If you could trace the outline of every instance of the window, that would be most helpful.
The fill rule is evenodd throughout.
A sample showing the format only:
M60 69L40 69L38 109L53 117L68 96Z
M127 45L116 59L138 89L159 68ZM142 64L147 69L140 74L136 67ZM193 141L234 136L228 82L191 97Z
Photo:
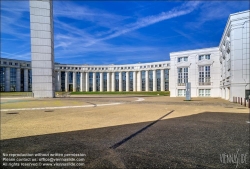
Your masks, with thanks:
M199 60L204 60L205 59L210 60L210 54L205 54L207 55L199 55Z
M182 97L186 96L186 94L185 89L178 89L178 96Z
M210 75L210 66L199 66L199 85L211 85L210 78L211 78Z
M18 64L19 63L15 63L16 67Z
M178 62L188 61L188 57L179 57L178 60Z
M178 68L178 86L184 86L186 82L187 84L188 82L188 67L184 67L186 68Z
M6 65L7 63L8 62L4 62L2 63Z
M27 64L27 67L31 66L29 65L31 64Z
M12 62L9 62L9 65L12 65Z
M199 96L202 97L209 97L210 95L210 89L199 89Z

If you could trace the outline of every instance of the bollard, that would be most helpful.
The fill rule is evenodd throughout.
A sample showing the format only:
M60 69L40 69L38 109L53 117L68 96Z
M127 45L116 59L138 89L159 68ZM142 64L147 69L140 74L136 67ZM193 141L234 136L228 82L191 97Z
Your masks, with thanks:
M241 96L240 104L242 105L242 98Z
M239 96L238 99L237 103L240 103Z
M250 108L250 99L248 99L248 108Z
M247 99L245 97L244 102L244 107L246 107L246 103Z

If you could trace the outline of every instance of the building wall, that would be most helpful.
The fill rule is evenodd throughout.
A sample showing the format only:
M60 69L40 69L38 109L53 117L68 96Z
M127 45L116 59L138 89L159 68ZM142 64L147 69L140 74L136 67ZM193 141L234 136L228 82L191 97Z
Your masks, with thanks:
M181 83L179 83L178 78L179 80L178 68L187 68L188 70L188 78L186 82L190 82L191 84L191 97L199 97L199 90L202 89L209 89L210 91L210 96L213 97L220 97L219 87L220 79L220 74L219 55L219 51L217 47L213 48L211 48L192 50L188 51L176 52L170 53L170 64L171 66L169 76L169 86L171 95L169 96L173 97L177 97L178 95L178 90L185 90L185 84ZM199 80L199 67L201 67L202 66L209 66L210 68L210 81L208 77L209 82L200 83ZM209 54L210 58L211 59L205 59L199 60L199 56L204 56ZM185 57L188 59L181 61L178 62L178 58L183 58Z
M230 15L226 26L219 46L220 54L220 63L221 71L220 86L222 98L228 100L233 101L233 97L240 97L245 98L245 91L250 89L250 49L249 38L250 40L249 29L250 11L246 11L237 13Z

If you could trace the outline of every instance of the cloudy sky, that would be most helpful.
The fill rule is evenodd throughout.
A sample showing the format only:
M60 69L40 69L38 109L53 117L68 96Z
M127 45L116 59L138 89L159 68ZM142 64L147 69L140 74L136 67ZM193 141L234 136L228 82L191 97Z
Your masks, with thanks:
M55 61L60 63L77 64L121 64L140 63L169 60L169 53L177 51L194 49L212 47L218 46L229 15L233 13L249 9L249 1L181 1L177 2L169 1L131 1L116 2L104 1L53 1L54 15L54 35ZM30 26L29 1L1 1L1 57L25 60L30 60L31 56L30 41Z

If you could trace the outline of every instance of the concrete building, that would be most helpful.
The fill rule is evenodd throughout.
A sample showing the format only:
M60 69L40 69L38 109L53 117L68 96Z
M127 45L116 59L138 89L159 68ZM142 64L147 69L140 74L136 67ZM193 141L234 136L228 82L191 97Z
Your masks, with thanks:
M30 18L31 40L31 50L32 72L32 77L33 81L32 85L34 97L54 97L55 92L54 75L54 44L53 21L53 6L52 0L30 0Z
M170 91L171 97L181 97L185 96L185 83L191 82L191 97L221 97L227 100L233 101L233 97L240 97L245 98L248 91L250 96L250 49L249 38L250 38L249 21L250 11L244 11L230 15L220 43L218 47L184 51L170 53L170 61L121 65L71 65L55 63L49 68L44 68L47 70L54 70L48 75L52 75L52 79L47 83L35 81L40 85L45 84L54 86L56 91L99 91L101 92L110 91ZM31 70L31 62L1 58L0 79L1 79L0 88L1 91L36 91L37 85L31 85L32 79L36 76L32 76L34 69L37 73L36 67L39 63L32 60L32 64L37 64L32 66L32 73ZM41 97L51 97L49 94Z

